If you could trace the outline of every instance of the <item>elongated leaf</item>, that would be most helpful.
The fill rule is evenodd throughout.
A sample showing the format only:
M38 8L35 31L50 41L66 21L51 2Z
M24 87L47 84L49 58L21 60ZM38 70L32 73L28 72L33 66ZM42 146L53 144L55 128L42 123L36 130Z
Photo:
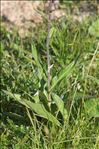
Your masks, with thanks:
M58 109L61 113L64 119L67 119L68 116L67 111L64 106L64 102L63 101L58 95L54 94L52 94L53 100L55 101L56 105L58 108Z
M16 113L8 112L3 112L4 115L12 117L16 119L24 120L24 117Z
M34 44L32 44L32 55L35 61L35 63L37 66L37 71L38 75L37 76L39 77L40 81L44 75L44 78L46 78L46 76L44 72L43 68L39 60L39 56L38 55L37 50Z
M39 61L38 56L37 50L34 44L32 44L32 55L35 61L38 68L38 76L40 80L42 79L43 75L43 69Z
M22 95L16 94L12 94L11 92L4 90L3 91L4 93L10 97L16 99L16 100L20 100L21 96Z
M38 66L38 63L39 65L38 58L37 50L34 44L32 44L32 55L35 60Z
M13 94L7 91L4 91L7 95L13 98L25 106L29 108L35 112L41 117L45 118L53 123L58 126L60 126L60 124L58 120L49 112L47 111L43 105L44 104L38 103L34 103L25 99L22 100L20 95L18 94Z
M92 98L94 99L90 99L85 102L85 112L91 117L99 117L99 98Z
M45 94L45 93L40 91L39 94L40 101L44 106L47 111L50 111L48 104L48 99Z
M75 63L73 62L71 63L65 68L61 71L57 77L57 78L56 80L56 76L52 79L52 83L51 90L56 87L56 85L66 77L68 77L72 71Z
M22 101L21 99L19 102L24 105L26 106L37 113L39 116L47 119L56 125L58 125L59 127L60 124L58 120L49 112L47 111L43 105L43 104L38 103L34 103L25 99Z
M54 27L52 27L50 31L50 39L52 39L52 37L56 32L56 28Z
M55 48L52 44L51 46L53 51L56 56L59 56L59 52L58 52L57 48Z
M11 92L3 90L4 93L6 94L10 97L16 100L21 100L21 95L19 94L12 94ZM36 103L40 102L39 101L39 96L37 95L33 95L35 96L32 96L33 101Z

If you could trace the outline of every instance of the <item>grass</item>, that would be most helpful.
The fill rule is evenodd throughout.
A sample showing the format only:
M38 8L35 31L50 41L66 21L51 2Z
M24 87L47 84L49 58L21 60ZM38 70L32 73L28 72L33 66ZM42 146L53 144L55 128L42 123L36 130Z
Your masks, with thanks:
M52 90L53 98L52 96L51 112L48 108L47 97L47 86L46 82L47 78L47 74L46 43L45 44L46 36L46 28L44 24L36 30L32 30L32 36L22 39L21 39L17 32L8 32L2 25L1 32L1 74L1 119L1 149L46 149L99 149L99 122L98 124L99 117L94 116L90 116L85 109L86 101L90 101L92 99L97 99L99 96L99 55L99 51L98 44L99 40L94 36L90 36L88 31L91 25L93 18L89 18L89 19L82 23L75 23L70 20L62 20L59 22L53 22L51 33L50 47L51 63L53 66L51 69ZM45 110L51 114L50 119L54 116L60 124L60 126L58 126L48 119L44 117L45 113L34 108L29 105L28 101L35 104L35 105L39 104L44 106ZM68 72L67 69L74 60L77 63ZM65 108L67 113L62 112ZM55 99L55 95L59 96ZM66 114L67 117L63 116ZM21 99L20 101L19 96Z

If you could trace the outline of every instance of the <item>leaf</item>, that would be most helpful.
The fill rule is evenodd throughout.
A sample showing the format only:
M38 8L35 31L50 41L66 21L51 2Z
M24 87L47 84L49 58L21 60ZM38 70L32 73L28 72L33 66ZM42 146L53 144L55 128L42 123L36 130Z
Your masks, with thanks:
M55 27L52 27L50 31L50 35L49 37L51 40L53 36L56 32L56 31Z
M85 103L85 112L91 117L99 117L99 98L94 98L87 100Z
M32 98L35 102L36 103L40 102L39 101L39 95L36 95L32 96Z
M51 43L51 47L53 51L56 56L59 56L59 50L58 52L57 48L55 48Z
M60 126L60 123L51 113L47 111L43 105L44 104L38 103L34 103L25 99L23 100L19 97L22 97L18 94L13 94L7 91L4 91L4 93L13 98L22 104L35 112L41 117L45 118L53 123L58 126Z
M1 41L0 45L1 44L0 52L2 53L4 50L4 45Z
M20 115L16 113L8 112L3 112L4 115L12 117L16 119L24 120L22 119L24 119L23 116Z
M57 78L56 80L56 75L52 80L52 85L50 90L51 90L56 87L56 85L66 77L68 77L72 71L75 63L73 62L71 63L65 68L61 71L57 77Z
M64 119L67 119L68 116L67 111L64 106L64 102L63 101L58 95L54 94L52 94L53 100L54 100L56 105L58 108L58 109L61 113Z
M37 50L34 44L32 44L32 55L35 60L37 64L38 66L39 64L38 57Z
M21 99L19 102L29 108L34 111L41 117L45 118L50 121L56 125L60 126L60 123L59 122L51 113L47 111L43 105L44 104L38 103L34 103L25 99L22 101Z
M97 19L89 28L89 34L98 38L99 38L99 19Z
M43 90L43 92L41 91L39 91L39 97L40 101L44 106L47 111L50 111L48 104L48 97L46 97L46 96Z
M32 44L32 55L35 61L35 63L37 66L37 72L38 74L37 75L40 81L41 80L42 80L43 75L45 79L46 77L46 75L44 71L43 67L40 62L39 59L38 55L37 50L34 44Z
M12 94L11 92L4 90L3 91L4 93L8 95L8 96L17 100L20 100L21 99L21 95L17 94Z

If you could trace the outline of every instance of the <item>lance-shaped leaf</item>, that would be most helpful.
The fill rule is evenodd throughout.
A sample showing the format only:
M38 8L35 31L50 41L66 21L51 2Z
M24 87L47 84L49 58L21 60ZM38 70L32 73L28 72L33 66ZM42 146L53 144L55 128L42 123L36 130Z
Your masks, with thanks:
M59 75L58 75L56 80L56 75L52 80L52 85L50 90L51 90L56 87L56 85L66 77L68 77L72 71L74 67L75 62L71 62L73 63L70 63L67 67L60 71Z
M43 70L39 62L39 60L37 50L34 44L32 44L32 55L35 61L35 63L38 68L38 76L40 80L42 79L43 75Z
M38 116L42 117L50 121L56 125L60 126L60 124L58 120L49 112L47 111L43 105L44 104L38 103L34 103L25 99L22 101L23 100L19 101L19 102L32 110L36 113L38 114Z
M56 94L52 94L53 100L54 100L56 105L58 109L61 113L64 119L67 119L68 115L67 110L65 108L63 100L57 95Z
M50 121L54 124L58 126L60 126L60 122L49 112L47 111L43 105L44 104L38 103L34 103L25 99L21 99L21 96L18 94L13 94L7 91L4 91L6 94L12 98L13 98L28 108L32 110L36 113L38 114L38 116L42 117Z
M35 60L35 61L37 64L38 66L39 64L38 57L37 50L34 44L32 44L32 55Z

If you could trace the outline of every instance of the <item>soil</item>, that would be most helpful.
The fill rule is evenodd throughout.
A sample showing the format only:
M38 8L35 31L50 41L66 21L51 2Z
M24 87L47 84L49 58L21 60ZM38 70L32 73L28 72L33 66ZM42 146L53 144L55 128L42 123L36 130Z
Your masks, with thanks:
M22 35L24 36L27 31L30 27L35 27L39 24L43 22L45 15L45 11L48 7L48 5L49 1L45 3L42 1L29 1L21 0L23 1L17 0L1 0L1 15L2 21L5 25L6 23L7 28L10 28L17 27L19 31L20 35ZM73 15L73 20L81 22L84 18L97 13L99 6L98 7L98 2L94 3L93 3L90 1L81 1L79 5L79 6L75 4L70 8L69 9L67 5L64 9L62 9L58 0L55 0L52 7L51 13L52 19L56 19L60 18L64 16L68 17L68 15Z

